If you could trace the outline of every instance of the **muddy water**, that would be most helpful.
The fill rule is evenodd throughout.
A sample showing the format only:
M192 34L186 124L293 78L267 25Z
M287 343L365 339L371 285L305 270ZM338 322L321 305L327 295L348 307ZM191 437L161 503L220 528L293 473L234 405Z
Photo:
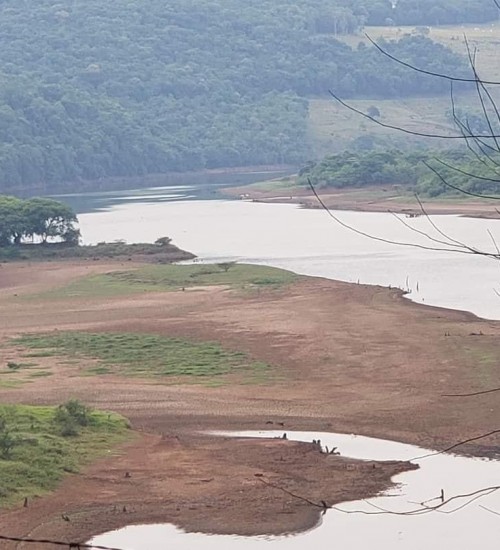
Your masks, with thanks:
M500 511L500 491L483 495L475 501L472 497L458 498L437 511L406 516L397 514L423 509L420 503L435 505L443 489L446 499L500 484L500 462L455 456L450 454L428 456L432 451L395 442L341 434L301 432L288 432L288 439L303 441L320 439L323 445L336 446L343 456L360 459L379 460L411 460L419 465L420 469L398 475L393 479L398 485L382 496L368 500L341 504L337 509L329 510L316 528L304 533L280 537L239 537L186 533L172 525L145 525L131 526L95 537L91 543L119 547L125 550L153 550L167 548L182 550L210 549L255 550L270 548L274 550L291 550L311 548L340 548L344 550L431 550L438 549L469 550L476 548L491 550L498 548L500 539L500 517L487 510ZM281 432L241 432L231 437L281 437ZM380 514L380 508L394 512ZM230 434L221 432L222 437Z
M82 212L79 216L83 238L86 243L124 239L130 242L151 242L160 236L169 235L179 247L195 252L203 261L237 260L283 267L302 274L321 276L351 282L397 286L410 291L409 298L417 302L470 311L485 318L500 319L500 300L495 292L500 289L500 271L498 262L481 257L415 247L392 245L362 237L338 225L323 211L302 209L294 205L253 203L244 201L198 200L198 189L185 187L142 190L128 193L83 195L65 199ZM338 217L354 227L379 237L419 246L449 249L458 248L450 243L442 245L423 236L415 231L427 233L432 239L445 240L424 216L414 219L402 218L414 229L409 229L391 215L384 213L338 212ZM439 230L456 240L491 251L494 246L488 231L500 242L500 221L463 218L452 216L434 216L433 220ZM213 196L214 191L203 189L203 197Z

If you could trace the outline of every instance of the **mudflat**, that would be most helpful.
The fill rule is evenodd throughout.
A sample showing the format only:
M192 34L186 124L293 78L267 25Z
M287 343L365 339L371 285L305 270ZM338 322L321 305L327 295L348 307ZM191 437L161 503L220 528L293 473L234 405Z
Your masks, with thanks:
M130 419L132 429L130 441L76 475L69 475L55 492L32 500L27 508L20 506L0 513L0 532L15 535L83 540L102 531L137 522L172 522L184 528L217 533L261 534L290 532L311 527L317 522L322 510L263 483L263 479L317 503L323 500L329 504L371 496L388 487L394 474L412 467L408 464L359 462L321 453L317 446L280 439L257 441L210 436L208 430L247 429L310 430L351 433L391 439L439 449L499 428L500 402L496 393L467 397L446 397L484 391L500 385L500 322L481 320L468 313L423 306L407 301L399 290L337 282L320 278L299 277L283 286L246 289L210 284L181 289L73 296L58 290L84 277L141 268L133 262L4 263L0 268L0 370L9 362L25 362L27 350L13 339L25 334L74 332L148 334L197 342L214 342L268 366L257 378L239 371L213 377L159 376L125 376L116 371L104 374L87 369L98 360L73 354L69 359L62 350L32 358L45 375L31 379L23 370L1 376L0 399L1 403L56 404L74 397L96 408L116 411ZM494 435L460 447L462 452L490 456L499 451L500 436Z

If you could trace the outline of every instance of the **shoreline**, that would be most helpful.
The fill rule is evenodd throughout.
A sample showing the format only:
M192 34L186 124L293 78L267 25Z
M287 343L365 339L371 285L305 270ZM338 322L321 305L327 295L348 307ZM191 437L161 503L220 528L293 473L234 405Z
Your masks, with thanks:
M7 189L0 191L0 194L12 195L24 197L43 195L44 196L57 196L74 194L122 191L155 187L183 185L196 185L226 183L234 182L243 184L254 181L259 174L266 174L270 176L287 174L297 168L289 165L258 165L227 168L219 168L180 172L169 172L161 174L149 174L144 176L108 177L95 180L87 180L49 184L32 185L14 189Z
M95 273L123 270L123 262L40 262L33 271L28 264L4 264L0 288L0 305L10 321L0 324L0 365L9 360L21 361L19 348L8 344L11 337L23 332L71 330L153 333L202 341L216 341L272 366L272 375L255 385L236 375L215 385L110 375L87 376L62 357L37 357L38 366L52 375L10 388L0 387L0 399L13 403L56 404L72 396L98 409L112 409L130 418L136 438L76 475L68 476L55 492L0 514L0 530L5 533L32 537L87 540L94 535L133 523L172 523L193 531L249 535L294 532L314 527L322 511L262 486L255 474L260 474L295 493L331 503L364 498L391 486L392 476L408 468L408 463L366 463L321 454L311 445L282 440L242 441L198 434L210 430L272 429L354 433L439 449L486 431L500 418L498 395L485 395L479 400L445 400L440 394L481 390L485 379L491 386L500 384L496 358L500 358L500 323L476 318L473 314L409 302L400 290L303 276L283 289L245 293L212 286L193 290L100 296L44 298L42 293ZM498 436L459 449L474 456L498 456ZM476 360L484 355L490 358L477 375ZM69 523L60 518L62 513L70 517ZM386 328L400 326L396 333ZM88 360L80 360L83 369Z
M403 194L400 186L389 186L383 189L379 186L350 189L318 189L318 193L327 208L334 210L369 212L390 212L413 217L425 215L453 215L476 218L499 219L500 215L495 207L495 202L480 199L448 197L441 199L423 198L424 213L415 197ZM235 199L241 199L253 202L291 204L310 209L323 209L317 199L308 188L291 185L283 186L273 189L273 184L279 185L280 179L267 182L224 188L221 193Z

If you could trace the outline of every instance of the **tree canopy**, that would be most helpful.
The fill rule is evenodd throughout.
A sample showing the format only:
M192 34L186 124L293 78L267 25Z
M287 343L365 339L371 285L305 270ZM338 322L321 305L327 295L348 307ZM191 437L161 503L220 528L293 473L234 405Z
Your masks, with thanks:
M80 233L76 227L77 219L72 209L65 204L55 200L46 198L34 198L25 200L10 196L0 196L0 246L19 244L24 240L38 240L44 243L50 240L62 241L74 244L78 243Z
M448 92L447 82L421 76L380 56L371 46L350 47L336 39L336 35L355 31L366 22L376 22L391 3L369 0L263 0L257 3L240 0L150 0L146 2L138 0L75 0L63 3L52 0L1 0L0 5L0 48L3 54L0 69L0 191L9 192L41 184L211 168L265 164L298 164L309 157L307 128L308 97L324 95L332 88L343 97L395 97ZM432 70L465 74L466 66L461 57L423 36L407 36L384 46L400 58ZM448 0L436 0L436 6L448 6ZM486 6L484 0L475 0L475 4Z
M409 190L429 196L436 196L444 194L460 194L459 190L480 194L489 194L500 195L500 186L498 181L488 180L488 169L481 160L461 150L443 151L428 150L416 152L408 152L396 150L349 153L328 156L319 162L306 164L299 174L299 182L305 185L309 181L319 188L336 188L395 185L406 186ZM424 164L424 161L438 170L441 178ZM445 181L456 188L445 184Z

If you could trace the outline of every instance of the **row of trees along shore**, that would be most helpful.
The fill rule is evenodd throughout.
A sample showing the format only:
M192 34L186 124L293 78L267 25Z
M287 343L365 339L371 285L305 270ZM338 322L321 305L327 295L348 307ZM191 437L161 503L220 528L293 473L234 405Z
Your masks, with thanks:
M25 200L10 196L0 196L0 246L19 245L27 241L46 243L51 240L77 245L80 238L80 233L76 226L77 217L70 207L56 200L45 198L33 198Z
M476 194L498 194L498 181L492 179L487 166L478 158L459 149L446 151L428 149L420 151L403 151L399 150L356 152L347 151L340 154L330 155L317 162L309 162L299 172L298 183L305 186L312 184L319 189L324 188L338 188L397 185L411 192L430 197L447 194L475 193ZM428 166L434 167L436 171L429 170Z

